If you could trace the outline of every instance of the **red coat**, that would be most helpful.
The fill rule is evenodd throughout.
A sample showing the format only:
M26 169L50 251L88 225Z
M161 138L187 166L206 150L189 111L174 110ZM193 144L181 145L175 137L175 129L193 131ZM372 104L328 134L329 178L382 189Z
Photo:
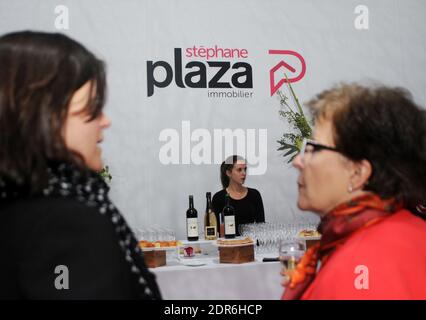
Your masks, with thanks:
M352 235L345 244L334 252L303 295L301 299L426 299L426 222L405 210L401 210L377 224L359 231Z

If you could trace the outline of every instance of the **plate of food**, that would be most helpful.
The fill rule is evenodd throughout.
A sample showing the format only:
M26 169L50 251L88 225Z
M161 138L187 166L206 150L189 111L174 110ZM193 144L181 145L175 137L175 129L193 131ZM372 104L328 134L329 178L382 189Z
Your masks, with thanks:
M142 251L160 251L164 250L169 251L175 250L180 246L179 241L156 241L152 242L150 241L143 240L139 241L139 247L140 247Z
M317 240L321 239L321 234L316 230L308 230L304 229L306 230L301 230L297 235L299 239L310 240Z
M177 247L142 247L140 248L143 252L150 251L173 251L177 250Z
M215 245L219 247L232 247L247 246L254 245L254 241L249 237L244 237L246 238L238 237L240 238L230 239L219 239L217 240Z

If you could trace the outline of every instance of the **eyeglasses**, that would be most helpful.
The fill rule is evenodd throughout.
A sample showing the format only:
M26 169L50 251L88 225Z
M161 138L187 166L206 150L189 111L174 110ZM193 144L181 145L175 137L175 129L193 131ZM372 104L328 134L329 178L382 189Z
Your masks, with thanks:
M306 139L303 139L302 146L300 151L300 155L303 159L304 158L306 154L312 154L319 151L323 150L327 150L336 152L340 152L337 148L324 145L321 144L313 140L304 138Z

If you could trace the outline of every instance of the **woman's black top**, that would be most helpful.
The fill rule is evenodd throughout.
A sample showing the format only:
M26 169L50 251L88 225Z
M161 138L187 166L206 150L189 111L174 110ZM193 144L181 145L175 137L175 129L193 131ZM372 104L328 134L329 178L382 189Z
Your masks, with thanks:
M83 173L71 165L63 164L49 171L49 184L40 195L30 196L26 194L20 194L19 189L12 184L8 184L0 178L0 261L0 299L160 299L161 295L153 275L146 266L136 239L124 219L107 196L108 187L96 173Z
M239 200L236 200L230 197L230 205L234 207L236 217L237 233L239 236L239 230L238 226L242 224L258 222L265 222L264 210L263 203L261 195L258 190L251 188L247 188L248 190L247 195L243 198ZM226 189L224 189L214 194L212 201L212 205L215 212L217 216L224 209L225 203Z

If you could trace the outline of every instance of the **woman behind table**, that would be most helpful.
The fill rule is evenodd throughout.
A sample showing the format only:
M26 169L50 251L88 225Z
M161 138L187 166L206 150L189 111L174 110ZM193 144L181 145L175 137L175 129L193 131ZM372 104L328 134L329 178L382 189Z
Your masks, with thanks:
M212 201L213 208L217 216L222 211L225 205L225 197L228 192L230 199L230 205L234 207L236 216L237 232L239 234L239 226L242 224L258 222L263 222L265 221L263 204L261 195L258 190L246 187L244 185L247 174L247 165L245 159L236 155L228 157L221 165L220 170L220 176L223 189L214 194Z
M368 88L357 85L343 85L322 93L308 105L313 109L316 122L313 141L305 141L302 151L295 159L293 164L299 171L298 184L299 188L298 205L301 209L316 212L321 218L319 230L322 234L321 243L307 251L294 272L284 277L283 283L286 287L282 299L426 299L426 245L426 221L405 208L413 208L424 199L426 175L426 113L414 103L406 90L386 87ZM321 262L319 271L315 272L318 261Z
M106 86L104 64L80 44L64 35L35 32L18 32L0 36L0 217L0 250L2 257L0 267L0 299L159 299L160 294L153 275L147 270L136 240L124 219L108 198L108 187L98 174L102 167L101 150L98 145L103 139L103 130L109 127L110 121L103 113Z

